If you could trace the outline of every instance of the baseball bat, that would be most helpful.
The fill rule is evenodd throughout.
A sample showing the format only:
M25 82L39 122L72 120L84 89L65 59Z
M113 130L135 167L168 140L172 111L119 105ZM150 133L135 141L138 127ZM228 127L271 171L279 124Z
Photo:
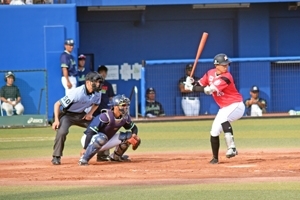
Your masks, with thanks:
M198 49L195 60L193 66L192 70L190 74L190 77L193 77L194 72L196 68L198 61L199 58L202 53L203 50L207 39L208 38L208 34L207 32L203 32L202 37L200 41Z

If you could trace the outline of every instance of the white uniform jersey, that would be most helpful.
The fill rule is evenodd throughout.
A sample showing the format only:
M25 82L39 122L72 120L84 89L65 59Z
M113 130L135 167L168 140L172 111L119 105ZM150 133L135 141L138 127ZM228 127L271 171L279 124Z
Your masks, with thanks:
M69 92L68 94L59 100L63 108L67 108L67 111L77 113L81 113L87 108L93 105L94 104L99 105L101 100L101 93L97 92L92 93L88 93L87 89L86 89L85 85L82 85Z

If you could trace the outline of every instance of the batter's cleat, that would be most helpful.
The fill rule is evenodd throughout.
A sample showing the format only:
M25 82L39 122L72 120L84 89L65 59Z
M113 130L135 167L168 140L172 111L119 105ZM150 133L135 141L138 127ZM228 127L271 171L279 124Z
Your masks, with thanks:
M53 165L60 165L61 163L61 157L55 156L54 155L52 160L53 161L51 161Z
M88 161L84 160L86 159L81 158L78 163L78 165L83 166L87 166L88 165Z
M110 157L105 155L101 156L97 156L97 162L104 162L102 161L106 162L104 161L110 161Z
M214 158L212 158L212 160L208 163L213 164L218 164L218 159Z
M234 156L238 155L238 150L237 152L236 148L229 148L226 153L226 157L229 158L236 157Z

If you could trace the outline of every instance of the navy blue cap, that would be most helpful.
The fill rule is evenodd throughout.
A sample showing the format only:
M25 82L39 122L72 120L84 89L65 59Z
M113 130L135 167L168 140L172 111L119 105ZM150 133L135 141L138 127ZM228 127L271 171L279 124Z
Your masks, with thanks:
M68 45L73 46L75 42L74 41L73 39L66 39L64 43L66 45Z

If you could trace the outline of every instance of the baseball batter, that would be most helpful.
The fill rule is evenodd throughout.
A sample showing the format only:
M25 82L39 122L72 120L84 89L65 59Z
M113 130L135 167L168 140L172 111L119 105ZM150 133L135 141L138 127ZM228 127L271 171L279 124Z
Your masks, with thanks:
M65 46L65 50L61 55L60 59L62 72L62 77L61 81L63 86L65 89L65 94L66 96L68 92L76 88L77 86L77 69L76 62L72 54L70 53L73 51L74 45L74 40L72 39L68 39L64 41Z
M134 151L136 150L140 143L140 139L137 135L138 129L136 126L131 120L130 116L128 114L130 102L129 98L123 95L118 95L112 98L111 104L112 108L110 109L103 109L101 114L94 118L89 126L84 133L81 141L82 143L83 149L81 153L82 155L79 161L79 165L88 165L89 160L99 151L104 151L113 147L116 147L114 151L108 158L112 161L129 161L128 158L124 159L123 155L128 148L131 143ZM122 132L119 134L115 134L121 127L125 128L129 132Z
M185 83L185 88L192 91L196 91L203 92L209 95L212 95L214 100L218 104L220 108L213 122L210 134L211 136L210 140L213 156L212 160L209 162L212 164L216 164L219 162L218 157L220 145L219 134L224 131L224 135L227 147L226 157L229 158L236 156L238 153L234 142L233 131L231 123L232 122L239 119L243 116L245 109L242 96L237 90L232 76L228 70L229 65L231 61L229 59L226 54L220 53L222 54L217 54L214 58L214 62L215 68L208 71L205 74L199 81L200 86L194 86L191 84L195 81L193 79L188 77Z
M54 105L54 121L51 127L56 131L56 135L54 143L52 165L61 165L61 157L63 154L64 146L67 136L69 129L72 125L76 125L82 127L88 127L93 117L92 114L97 108L100 103L101 98L101 94L100 92L103 81L103 77L96 72L89 72L86 77L86 81L85 85L80 86L69 92L69 94L65 96L58 101ZM90 111L86 114L85 109L91 107ZM64 107L61 112L60 107Z

